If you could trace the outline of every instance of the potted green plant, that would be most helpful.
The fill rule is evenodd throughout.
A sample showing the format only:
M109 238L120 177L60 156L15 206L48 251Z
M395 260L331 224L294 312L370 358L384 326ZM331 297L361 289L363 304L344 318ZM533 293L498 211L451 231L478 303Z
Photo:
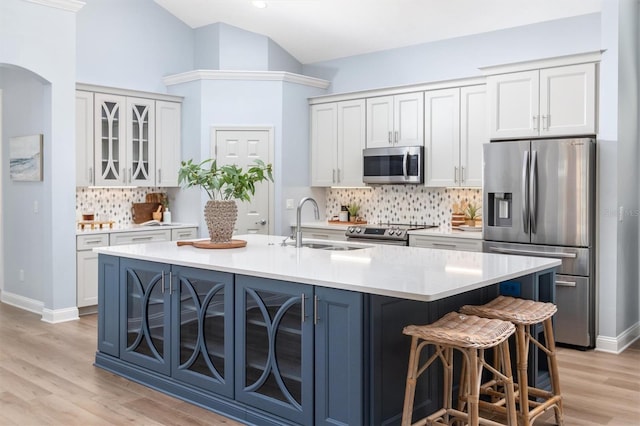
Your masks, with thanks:
M360 208L360 207L357 203L353 202L347 206L348 213L349 211L350 219L348 219L352 222L357 222L358 220L358 215Z
M237 217L237 207L236 200L245 201L250 201L255 192L257 183L269 180L273 182L273 169L271 164L266 164L261 160L257 159L252 166L245 171L236 165L226 165L218 166L216 159L207 159L199 163L194 163L192 159L182 162L178 173L179 183L185 188L199 186L205 190L209 197L204 209L204 214L211 241L215 243L230 243Z
M481 208L473 203L469 203L464 211L465 215L465 223L470 226L476 226L476 223L480 221Z

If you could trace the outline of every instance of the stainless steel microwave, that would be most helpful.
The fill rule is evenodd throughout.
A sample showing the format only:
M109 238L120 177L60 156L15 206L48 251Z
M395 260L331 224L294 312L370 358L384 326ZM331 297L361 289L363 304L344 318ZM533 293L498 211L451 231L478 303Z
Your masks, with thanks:
M374 184L419 184L424 182L423 162L423 156L424 148L421 146L406 146L403 147L367 148L363 150L363 182Z

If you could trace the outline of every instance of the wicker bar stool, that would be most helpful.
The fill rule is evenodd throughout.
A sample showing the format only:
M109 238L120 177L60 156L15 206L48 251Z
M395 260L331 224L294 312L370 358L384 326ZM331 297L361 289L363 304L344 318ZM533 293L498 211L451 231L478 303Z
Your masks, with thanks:
M487 304L479 306L467 305L462 307L460 311L465 314L513 322L516 328L516 345L517 373L516 396L519 409L518 413L520 425L526 426L532 425L535 419L548 409L553 408L557 425L563 425L563 412L554 335L552 325L552 316L557 312L555 304L503 296L499 296ZM528 385L528 353L530 344L540 349L546 354L550 374L551 392ZM531 327L543 323L544 338L546 345L536 339L531 332ZM495 391L490 382L482 385L482 390L495 396Z
M412 415L417 379L439 358L444 368L443 399L443 407L427 417L417 421L414 425L450 425L457 421L462 421L471 426L484 425L502 425L494 421L479 416L479 406L480 378L484 368L493 373L505 388L507 425L517 425L517 419L514 386L510 362L508 339L515 331L513 323L450 312L431 325L410 325L404 328L403 333L412 337L402 421L403 426L412 425ZM452 407L453 371L453 349L460 351L467 376L465 390L466 412ZM485 362L484 350L494 347L500 355L502 371ZM420 354L427 345L433 345L434 353L420 367Z

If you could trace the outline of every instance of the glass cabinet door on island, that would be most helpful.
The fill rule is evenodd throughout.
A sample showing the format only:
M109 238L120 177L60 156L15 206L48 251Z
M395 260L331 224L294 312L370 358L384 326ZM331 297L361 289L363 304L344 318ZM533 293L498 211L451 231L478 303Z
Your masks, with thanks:
M236 384L235 396L237 400L290 420L303 424L310 424L313 420L313 348L314 332L312 310L313 286L261 279L247 276L236 276Z
M173 266L174 281L172 301L174 317L172 319L172 377L197 386L205 390L233 398L233 274Z
M170 374L169 352L170 324L170 302L171 282L170 265L122 258L120 264L120 283L124 284L120 296L121 311L120 358L135 364L167 375Z

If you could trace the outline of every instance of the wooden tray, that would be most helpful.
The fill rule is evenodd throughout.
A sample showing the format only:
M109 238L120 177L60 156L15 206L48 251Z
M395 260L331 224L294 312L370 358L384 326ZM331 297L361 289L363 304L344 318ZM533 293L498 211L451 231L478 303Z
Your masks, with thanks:
M90 229L95 229L95 226L98 226L100 230L101 229L103 228L103 225L107 226L108 224L109 228L113 228L114 221L78 221L78 225L82 231L83 229L84 231L85 226L90 226Z
M177 241L178 246L190 245L197 248L208 249L224 249L239 248L247 246L247 241L243 240L233 239L227 243L214 243L209 240L187 241Z
M333 220L329 220L328 222L329 224L340 225L356 225L367 224L367 222L366 220L358 221L346 221Z

